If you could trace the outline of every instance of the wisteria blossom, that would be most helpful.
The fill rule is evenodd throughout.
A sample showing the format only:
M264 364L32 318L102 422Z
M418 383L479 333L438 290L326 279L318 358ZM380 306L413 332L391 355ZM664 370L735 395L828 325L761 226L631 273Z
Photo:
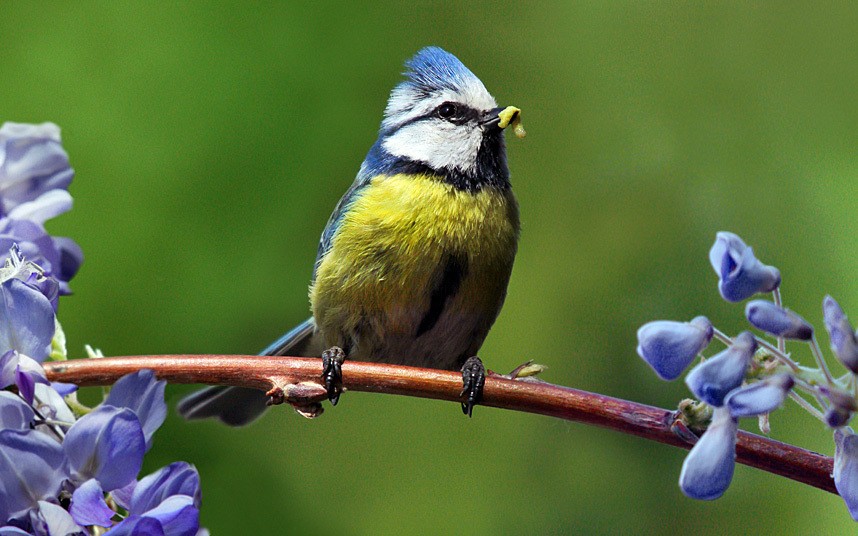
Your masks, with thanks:
M858 520L858 439L847 426L858 409L858 336L838 303L828 295L823 302L823 315L834 355L849 371L845 376L835 377L829 369L815 335L814 327L801 316L783 306L780 292L781 276L777 268L763 264L741 238L733 233L719 232L709 254L709 260L719 278L718 287L721 297L730 302L739 302L761 293L772 292L772 300L754 299L745 304L745 317L753 327L775 339L774 343L746 331L732 337L720 331L702 316L690 322L657 321L646 324L638 330L638 353L662 379L675 379L706 349L713 337L727 346L712 357L705 357L687 373L685 381L700 405L708 405L711 411L683 412L681 419L694 419L696 415L711 416L711 420L685 422L685 429L705 429L686 458L681 470L680 487L687 496L703 500L715 499L724 494L732 481L739 418L758 417L763 431L768 432L768 414L779 409L790 396L824 424L835 429L835 457L834 482L853 519ZM799 365L785 349L788 339L808 343L816 366Z

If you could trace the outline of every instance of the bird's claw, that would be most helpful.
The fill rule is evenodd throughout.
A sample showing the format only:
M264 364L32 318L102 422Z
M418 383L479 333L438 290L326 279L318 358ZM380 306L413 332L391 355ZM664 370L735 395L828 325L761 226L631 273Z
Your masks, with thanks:
M482 362L476 355L466 360L462 368L463 388L459 397L466 397L466 400L462 402L462 410L465 415L472 416L473 407L481 401L486 375L486 370Z
M339 347L336 346L322 352L323 369L321 377L323 379L328 398L333 405L336 405L343 390L342 381L342 365L345 359L345 352Z

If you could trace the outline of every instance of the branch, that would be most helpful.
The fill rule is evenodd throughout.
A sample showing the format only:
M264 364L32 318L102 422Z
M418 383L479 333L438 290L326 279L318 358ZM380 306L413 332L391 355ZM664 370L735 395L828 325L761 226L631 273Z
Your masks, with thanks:
M89 359L43 363L48 379L86 386L111 384L124 375L142 369L153 369L158 377L171 383L189 384L198 383L247 387L262 390L273 396L275 403L287 402L297 406L307 406L325 399L325 389L318 383L322 367L319 358L305 358L229 355L162 355ZM599 426L689 450L693 446L671 430L675 412L603 395L532 380L513 380L490 374L486 379L482 405L550 416ZM346 361L342 368L344 387L349 390L384 393L454 401L460 401L462 379L458 372L383 364ZM736 461L831 492L836 493L832 479L833 461L829 457L753 434L739 431Z

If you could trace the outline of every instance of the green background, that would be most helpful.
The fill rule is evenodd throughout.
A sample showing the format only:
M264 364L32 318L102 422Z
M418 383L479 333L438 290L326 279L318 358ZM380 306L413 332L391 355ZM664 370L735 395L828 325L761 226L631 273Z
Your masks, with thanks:
M745 329L741 306L721 302L707 254L717 230L730 230L746 238L761 259L782 269L785 303L821 328L821 298L831 292L858 319L856 232L858 10L845 3L799 9L788 3L583 2L401 3L194 3L114 2L0 3L0 120L59 123L74 169L75 210L49 223L50 232L75 237L87 258L59 312L75 355L89 342L110 355L173 353L252 353L308 315L306 289L320 231L375 137L388 92L399 79L403 61L424 45L437 44L453 52L481 78L500 103L520 106L529 137L507 143L512 179L521 205L523 232L506 306L480 354L490 368L506 372L529 358L548 365L546 380L669 408L688 394L681 382L660 382L635 354L635 330L647 320L707 315L727 333ZM180 459L196 464L204 482L203 522L214 534L333 533L349 534L832 533L855 528L839 497L741 465L726 496L710 504L684 498L676 484L684 451L584 425L487 408L468 421L452 403L349 392L338 407L309 422L280 407L249 428L237 430L210 423L186 423L171 414L147 458L146 471ZM772 416L774 437L831 455L831 433L793 405ZM167 400L174 404L188 387L169 387ZM809 362L807 348L795 346L794 356Z

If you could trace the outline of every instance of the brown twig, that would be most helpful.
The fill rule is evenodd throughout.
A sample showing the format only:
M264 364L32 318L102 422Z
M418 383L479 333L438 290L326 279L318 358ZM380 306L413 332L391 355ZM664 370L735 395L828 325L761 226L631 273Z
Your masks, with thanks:
M300 406L324 400L324 390L318 383L322 362L314 358L270 357L230 355L162 355L89 359L44 363L49 380L86 385L110 385L123 375L145 368L154 370L158 377L172 383L200 383L248 387L267 391L279 402L287 402ZM538 381L513 380L491 374L486 380L482 405L540 414L604 427L689 450L691 445L671 430L675 412L602 395ZM460 401L461 376L458 372L348 361L343 366L343 384L346 389L456 401ZM739 431L736 461L831 492L836 493L831 475L833 466L832 458L753 434Z

